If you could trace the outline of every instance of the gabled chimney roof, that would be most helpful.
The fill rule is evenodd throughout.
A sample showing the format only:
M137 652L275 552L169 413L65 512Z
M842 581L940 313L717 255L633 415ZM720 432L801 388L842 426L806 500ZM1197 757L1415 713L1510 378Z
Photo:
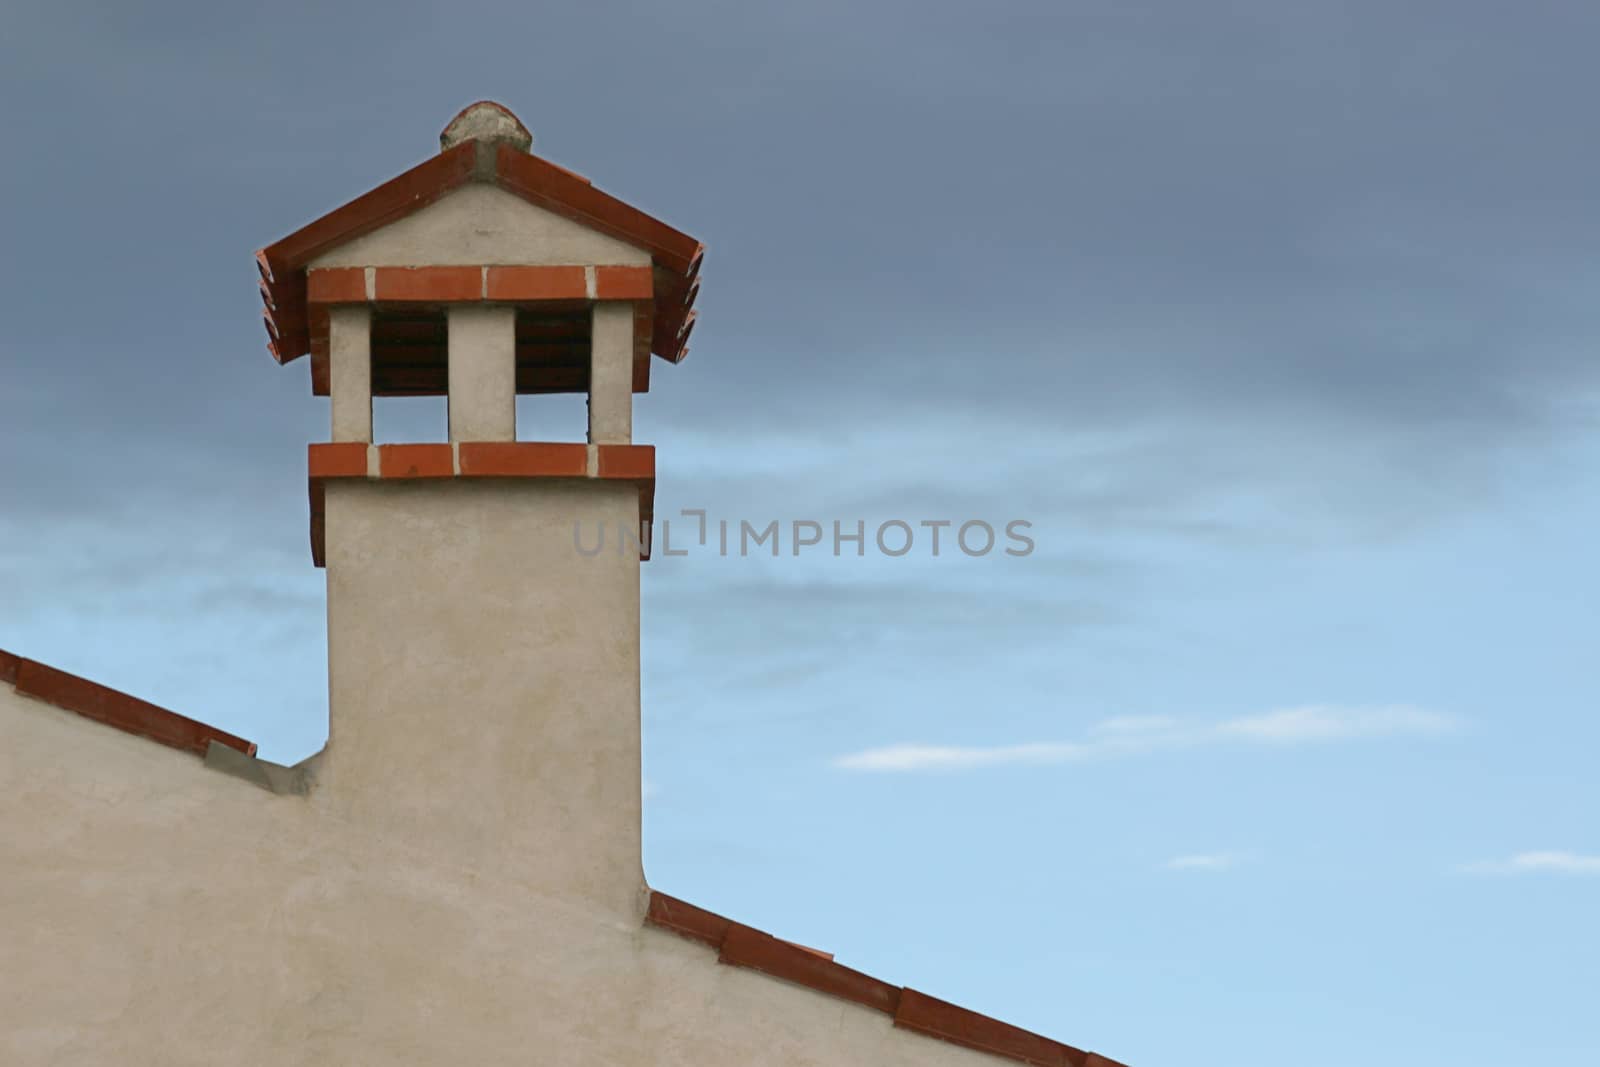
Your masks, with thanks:
M473 181L492 184L535 205L650 252L653 261L655 301L650 351L674 364L683 360L694 321L703 245L690 236L593 186L586 178L528 152L533 139L521 122L505 107L485 100L462 110L441 133L441 154L410 169L256 253L270 353L282 365L311 352L313 327L307 307L306 266L318 256L353 239L398 221Z

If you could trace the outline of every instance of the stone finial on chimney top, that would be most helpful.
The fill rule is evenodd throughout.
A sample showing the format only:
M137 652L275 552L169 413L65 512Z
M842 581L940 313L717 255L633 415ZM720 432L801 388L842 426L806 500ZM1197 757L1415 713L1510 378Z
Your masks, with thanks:
M470 105L457 114L440 134L441 151L447 151L466 141L482 141L507 144L523 152L531 152L532 134L508 108L491 101L480 101Z

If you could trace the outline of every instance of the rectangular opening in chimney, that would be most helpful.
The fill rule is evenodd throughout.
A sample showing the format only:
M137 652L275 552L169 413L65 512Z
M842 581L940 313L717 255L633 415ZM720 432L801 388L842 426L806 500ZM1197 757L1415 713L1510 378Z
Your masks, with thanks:
M443 307L380 306L374 309L371 334L374 440L379 443L428 442L448 440L448 324ZM534 441L582 441L587 437L591 310L587 301L554 301L518 306L515 319L516 389L518 396L518 439Z
M545 302L518 307L516 316L517 393L524 396L566 393L587 394L589 382L589 359L591 336L591 310L585 302Z
M371 332L373 415L373 438L375 443L430 443L448 441L447 366L447 327L444 309L380 308L374 310Z
M440 309L381 308L374 312L371 331L372 389L374 397L444 396L447 391L447 328L445 312Z
M517 354L517 435L519 440L571 442L587 440L587 403L591 334L591 312L587 303L550 303L519 307L516 320Z
M517 440L522 441L555 442L585 442L588 434L587 394L550 394L518 396L516 404Z
M448 403L445 395L435 396L399 396L375 397L373 401L373 444L439 443L448 441Z
M588 389L591 322L589 306L581 302L551 302L519 307L516 313L516 388L519 395L562 393L586 394ZM374 396L429 396L446 394L448 385L447 326L443 308L380 307L374 312L371 339Z

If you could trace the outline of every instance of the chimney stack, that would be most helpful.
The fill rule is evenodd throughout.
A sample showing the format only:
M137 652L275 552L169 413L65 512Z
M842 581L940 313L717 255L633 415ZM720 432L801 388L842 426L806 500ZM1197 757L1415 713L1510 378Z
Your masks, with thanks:
M520 879L538 894L634 921L645 907L640 846L639 566L648 553L655 450L632 442L632 395L648 390L651 353L676 364L686 354L702 249L698 242L531 153L532 136L511 111L487 101L465 109L442 131L440 153L259 253L271 351L281 363L309 353L314 392L331 396L331 440L310 449L313 558L327 569L331 737L317 765L314 801L378 834ZM373 397L441 394L448 398L449 443L372 444ZM515 397L520 393L587 393L590 429L585 442L517 441Z

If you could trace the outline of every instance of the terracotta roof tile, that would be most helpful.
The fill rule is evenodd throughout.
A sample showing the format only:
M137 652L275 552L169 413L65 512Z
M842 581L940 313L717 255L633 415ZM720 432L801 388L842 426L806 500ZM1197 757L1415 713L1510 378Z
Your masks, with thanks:
M1052 1040L908 988L902 991L894 1021L897 1027L909 1029L956 1044L1043 1067L1085 1067L1088 1054L1082 1050Z
M749 968L890 1014L894 1013L900 990L896 987L836 963L811 951L745 926L732 924L720 947L719 962Z
M661 893L652 891L647 914L647 922L716 948L720 947L728 932L735 925L731 920Z
M719 962L747 968L873 1009L890 1016L896 1027L1037 1067L1124 1067L1116 1061L1062 1043L907 988L898 987L840 965L829 956L788 942L658 892L651 893L646 922L717 949Z
M150 739L164 745L203 756L212 741L252 756L257 752L255 744L205 724L94 682L0 650L0 681L14 686L17 692L127 732Z

